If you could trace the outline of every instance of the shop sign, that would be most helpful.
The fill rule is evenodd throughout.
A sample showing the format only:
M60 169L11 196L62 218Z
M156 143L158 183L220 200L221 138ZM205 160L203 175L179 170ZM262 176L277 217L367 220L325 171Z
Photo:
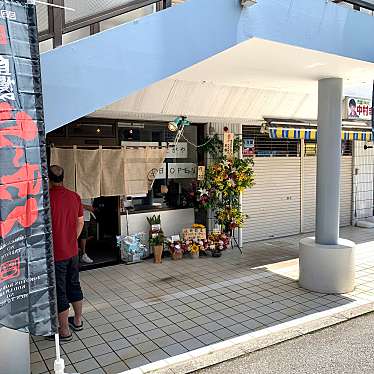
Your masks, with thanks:
M188 156L188 146L187 142L180 142L176 145L173 143L162 143L162 146L168 146L167 155L166 153L166 158L171 158L180 159L187 158Z
M197 177L197 165L193 163L169 163L168 166L168 178L171 179L180 179L184 178L189 179L193 179Z
M234 156L233 144L234 142L234 135L233 133L225 132L224 134L224 138L223 153L225 157L229 160L232 160Z
M198 175L197 180L200 181L204 180L205 176L205 166L198 166Z
M345 97L343 104L344 106L343 111L345 119L367 120L371 120L372 110L372 105L371 100L367 99L358 98L352 97Z
M159 168L158 169L155 179L166 179L166 176L167 164L165 163Z
M243 143L243 156L245 156L249 157L254 156L255 152L255 143L254 139L246 138L244 138Z

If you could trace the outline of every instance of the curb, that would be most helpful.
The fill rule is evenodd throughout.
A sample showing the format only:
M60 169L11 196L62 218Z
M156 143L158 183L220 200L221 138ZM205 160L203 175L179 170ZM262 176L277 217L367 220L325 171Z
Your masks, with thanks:
M349 320L374 311L374 301L364 300L360 300L322 312L317 313L247 334L192 351L163 360L148 364L135 369L129 370L119 374L149 374L153 373L162 374L186 374L232 359L284 342Z

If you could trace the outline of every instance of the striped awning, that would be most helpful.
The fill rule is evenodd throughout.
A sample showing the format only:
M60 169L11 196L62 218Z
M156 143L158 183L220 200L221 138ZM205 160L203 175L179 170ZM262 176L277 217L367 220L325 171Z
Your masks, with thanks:
M270 127L269 130L269 135L271 139L294 139L317 140L317 129L310 129L292 128ZM342 140L353 140L372 141L372 133L368 131L354 131L342 130Z

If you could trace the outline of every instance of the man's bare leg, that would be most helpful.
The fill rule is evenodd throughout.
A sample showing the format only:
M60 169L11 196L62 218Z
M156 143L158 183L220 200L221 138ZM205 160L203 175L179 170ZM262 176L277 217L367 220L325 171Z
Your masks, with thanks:
M82 250L82 254L85 254L86 252L86 246L87 240L85 239L81 239L80 242L80 249Z
M70 336L71 334L69 327L68 319L69 313L69 309L58 314L59 326L59 334L64 337Z
M77 326L81 326L82 322L82 310L83 302L81 301L76 301L78 302L73 302L72 304L74 311L74 324Z

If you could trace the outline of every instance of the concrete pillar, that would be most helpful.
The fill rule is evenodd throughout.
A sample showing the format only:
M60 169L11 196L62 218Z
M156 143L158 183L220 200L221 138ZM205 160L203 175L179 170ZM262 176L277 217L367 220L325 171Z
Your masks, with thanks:
M339 235L340 195L340 176L341 154L341 129L342 87L342 79L324 79L319 81L318 86L318 137L317 160L316 211L316 243L324 245L334 245L338 243Z
M317 162L316 209L316 237L303 239L300 243L300 272L299 281L301 286L314 291L326 293L347 293L354 289L355 268L354 257L354 250L355 244L347 240L339 239L340 193L341 134L342 84L342 78L329 78L318 81L318 139Z
M0 373L23 374L30 374L30 349L29 334L1 327L0 330Z

